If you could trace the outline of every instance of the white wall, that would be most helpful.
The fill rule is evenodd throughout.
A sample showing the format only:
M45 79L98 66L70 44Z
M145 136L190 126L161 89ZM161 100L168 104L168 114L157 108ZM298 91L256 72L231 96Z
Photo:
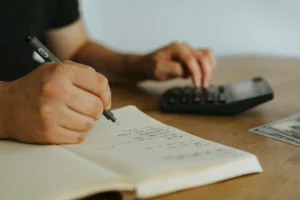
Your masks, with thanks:
M300 1L294 0L201 0L94 0L81 0L81 5L83 17L90 35L95 39L120 50L128 50L141 52L145 52L174 40L185 41L195 47L211 47L217 55L224 55L240 53L253 53L278 54L292 56L300 56Z

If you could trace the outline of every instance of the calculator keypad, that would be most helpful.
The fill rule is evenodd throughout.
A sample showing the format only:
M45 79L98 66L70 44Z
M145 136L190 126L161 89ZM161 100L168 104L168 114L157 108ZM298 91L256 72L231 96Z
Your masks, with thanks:
M230 115L240 113L254 107L255 106L270 100L274 98L273 90L269 84L261 77L257 77L252 79L221 85L210 85L210 87L206 89L202 88L195 88L191 86L187 87L173 87L166 91L162 96L160 100L160 109L165 112L178 113L201 114L207 114Z
M181 104L200 104L198 103L207 104L221 104L226 102L226 98L225 91L224 87L220 86L221 87L212 86L208 89L198 88L189 87L179 88L173 88L170 92L170 94L168 98L168 104L171 105L178 103Z

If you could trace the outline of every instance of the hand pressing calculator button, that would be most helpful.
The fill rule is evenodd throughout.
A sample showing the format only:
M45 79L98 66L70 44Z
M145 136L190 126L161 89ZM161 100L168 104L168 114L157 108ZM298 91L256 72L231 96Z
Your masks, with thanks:
M255 77L252 79L246 80L223 85L212 85L207 89L188 87L178 87L167 90L162 96L160 102L160 110L164 112L180 113L199 114L226 115L231 115L240 113L250 109L258 105L271 100L274 98L274 94L270 85L261 77Z

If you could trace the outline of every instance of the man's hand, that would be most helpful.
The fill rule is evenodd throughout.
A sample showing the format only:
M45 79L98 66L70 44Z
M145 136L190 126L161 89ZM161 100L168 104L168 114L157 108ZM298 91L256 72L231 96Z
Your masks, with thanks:
M3 138L9 138L18 140L24 142L46 144L62 144L79 143L83 141L85 137L85 132L92 128L94 121L100 117L104 109L109 109L111 104L111 94L107 79L90 67L69 61L61 63L45 63L29 74L15 81L8 83L5 90L1 90L1 105L6 107L1 109L0 117L3 123L2 125Z
M165 80L176 77L186 77L190 75L195 86L198 87L208 87L212 77L212 75L216 65L214 57L212 53L209 49L201 49L197 50L192 48L188 45L184 43L173 43L144 56L139 63L143 66L146 66L141 68L143 70L152 78L160 80Z

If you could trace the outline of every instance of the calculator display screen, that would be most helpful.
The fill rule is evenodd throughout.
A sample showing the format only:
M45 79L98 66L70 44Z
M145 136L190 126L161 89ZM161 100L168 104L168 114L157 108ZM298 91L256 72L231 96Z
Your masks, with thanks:
M241 100L255 97L259 95L259 92L255 86L257 86L251 81L246 81L244 82L240 82L229 85L229 90L234 101L235 100Z

